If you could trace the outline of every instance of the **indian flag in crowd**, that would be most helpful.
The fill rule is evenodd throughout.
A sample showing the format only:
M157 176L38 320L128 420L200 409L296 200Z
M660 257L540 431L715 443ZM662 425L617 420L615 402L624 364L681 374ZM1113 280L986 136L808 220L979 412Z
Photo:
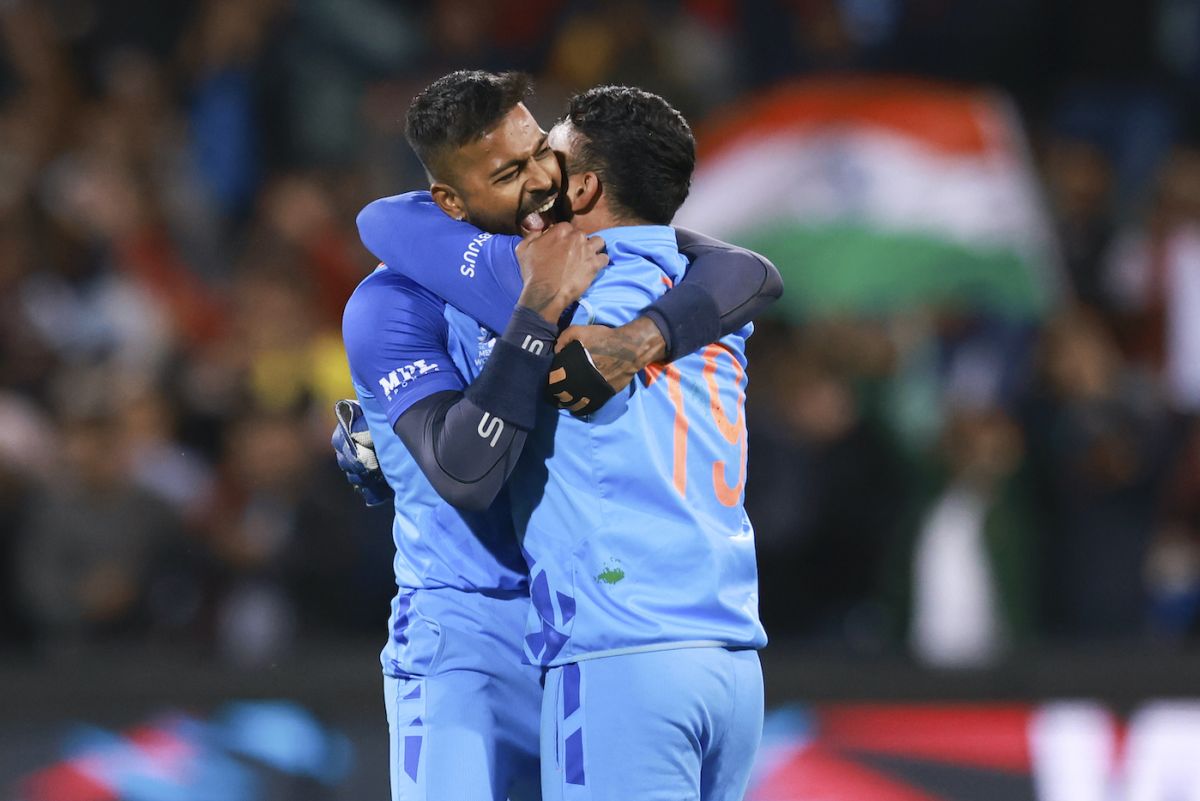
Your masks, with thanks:
M800 82L787 85L724 113L715 124L698 132L699 159L691 193L675 222L756 250L770 257L785 275L785 309L804 316L833 312L874 313L937 302L1031 317L1046 309L1058 291L1058 266L1051 230L1017 118L1004 98L982 91L900 79L865 78Z

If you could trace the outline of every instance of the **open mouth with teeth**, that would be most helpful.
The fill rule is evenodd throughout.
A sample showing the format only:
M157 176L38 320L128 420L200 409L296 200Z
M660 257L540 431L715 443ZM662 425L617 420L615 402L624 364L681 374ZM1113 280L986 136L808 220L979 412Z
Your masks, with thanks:
M525 215L519 220L518 225L525 234L535 233L543 230L553 223L556 215L552 213L558 198L558 192L546 199L542 205Z

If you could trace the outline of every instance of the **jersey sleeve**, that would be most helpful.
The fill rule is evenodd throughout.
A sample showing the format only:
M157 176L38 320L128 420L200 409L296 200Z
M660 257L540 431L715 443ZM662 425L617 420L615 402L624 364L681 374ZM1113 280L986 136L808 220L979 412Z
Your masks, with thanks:
M360 212L357 222L362 242L389 270L414 282L495 332L504 331L522 290L522 279L515 252L520 237L488 234L468 223L450 218L434 202L428 192L411 192L374 201Z
M466 382L450 358L443 302L410 281L387 275L385 280L363 282L347 305L343 320L343 338L354 382L375 397L384 409L390 426L412 405L436 392L465 389Z

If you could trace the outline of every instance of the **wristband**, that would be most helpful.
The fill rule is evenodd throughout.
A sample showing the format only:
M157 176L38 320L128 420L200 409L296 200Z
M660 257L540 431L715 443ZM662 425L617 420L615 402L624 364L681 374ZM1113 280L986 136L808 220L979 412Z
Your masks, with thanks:
M475 406L520 428L528 430L533 428L542 390L554 353L555 327L529 308L519 306L515 310L503 335L497 339L487 363L477 378L467 387L464 394Z
M598 411L616 392L592 362L589 354L581 342L575 340L568 343L553 359L546 389L547 399L560 408L565 408L578 417L583 417Z

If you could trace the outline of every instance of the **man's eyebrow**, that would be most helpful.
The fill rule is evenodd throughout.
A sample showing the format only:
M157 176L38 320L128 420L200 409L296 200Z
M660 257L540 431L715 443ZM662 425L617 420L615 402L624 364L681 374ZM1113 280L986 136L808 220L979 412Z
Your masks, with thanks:
M495 177L505 171L514 167L519 167L527 161L529 157L523 158L514 158L494 169L489 175L489 177ZM548 138L548 132L544 132L537 145L533 150L534 155L539 152L546 146Z

